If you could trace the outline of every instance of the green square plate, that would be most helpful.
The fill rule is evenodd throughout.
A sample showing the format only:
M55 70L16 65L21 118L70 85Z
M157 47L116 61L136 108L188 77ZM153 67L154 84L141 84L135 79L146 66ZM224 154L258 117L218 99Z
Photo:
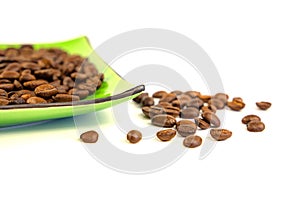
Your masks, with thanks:
M119 75L94 52L86 36L62 42L42 44L35 44L32 46L36 49L45 48L60 48L71 54L77 54L87 58L95 64L98 70L103 73L105 78L100 88L96 91L94 95L87 97L86 99L74 102L43 104L28 104L16 105L0 106L0 127L3 127L21 124L46 120L53 119L64 118L96 111L101 110L132 99L144 90L144 85L135 86L125 80ZM5 45L0 44L0 49L5 49L11 47L20 47L21 45Z

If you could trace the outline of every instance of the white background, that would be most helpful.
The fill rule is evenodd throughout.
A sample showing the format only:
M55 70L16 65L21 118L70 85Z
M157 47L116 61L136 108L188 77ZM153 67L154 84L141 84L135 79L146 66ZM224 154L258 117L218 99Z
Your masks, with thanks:
M0 43L33 42L50 42L64 40L82 35L87 35L95 47L114 35L137 28L161 28L173 30L183 34L195 41L207 52L216 65L221 76L227 93L233 96L242 96L248 105L242 113L229 112L224 126L233 131L233 137L229 140L218 144L212 153L203 160L198 160L199 149L191 150L172 166L156 173L144 175L131 175L119 173L103 166L91 157L80 143L72 119L58 120L34 127L0 131L0 199L173 199L270 199L274 198L287 199L299 199L299 153L298 107L298 74L295 70L299 67L300 37L300 6L296 0L274 1L259 0L245 1L238 0L218 1L158 1L87 1L30 1L6 1L1 3L1 16ZM238 123L242 116L253 111L263 118L267 128L264 132L256 134L245 131L245 127ZM268 112L256 111L254 102L267 99L274 104Z

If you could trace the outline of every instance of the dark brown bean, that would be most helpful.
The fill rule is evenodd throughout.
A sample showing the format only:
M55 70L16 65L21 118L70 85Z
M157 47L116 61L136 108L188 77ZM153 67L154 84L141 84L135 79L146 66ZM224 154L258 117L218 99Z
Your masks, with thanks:
M194 99L193 99L187 103L187 107L193 107L198 109L198 110L202 107L204 103L201 99L196 98Z
M5 71L13 71L17 72L21 70L21 65L18 63L11 63L9 64L5 67Z
M226 104L229 98L230 97L226 94L224 93L218 93L214 95L214 98L217 99L221 100L224 104Z
M214 105L207 105L209 106L204 106L201 108L202 112L210 111L211 112L216 113L217 109Z
M2 89L8 92L8 91L12 91L14 88L14 84L8 83L4 83L6 84L0 84L0 89Z
M14 88L17 90L22 90L23 88L22 84L18 81L16 80L14 80L13 85L14 83Z
M152 117L151 122L153 125L161 127L165 127L169 128L173 127L176 123L176 119L173 116L164 114L160 114L158 115L154 115L156 116Z
M175 90L171 92L169 92L176 95L177 96L181 95L182 93L183 95L183 92L179 90Z
M173 103L171 105L175 107L181 108L180 101L178 100L174 100L170 103Z
M7 79L17 79L21 76L20 75L18 72L14 71L4 71L0 74L0 78Z
M147 93L141 93L141 94L134 98L133 97L133 101L139 104L140 103L141 103L143 97L149 96L149 94Z
M7 99L8 95L7 92L5 90L1 89L0 90L0 97L6 97Z
M207 130L206 129L210 128L210 124L206 121L200 118L195 118L194 120L196 125L203 130Z
M152 107L146 106L142 107L142 111L147 118L151 118L156 115L163 114L165 114L165 111L163 107L157 105L155 106L150 106Z
M179 134L183 137L184 137L195 134L197 130L197 127L195 123L180 123L176 128Z
M155 92L152 96L154 98L161 98L166 95L169 94L165 91L159 91Z
M79 101L80 99L79 97L75 95L63 94L57 94L56 96L52 97L55 102L68 102L75 101Z
M180 113L180 109L176 107L172 106L164 106L165 113L172 116L176 118L177 117L178 117Z
M160 139L162 141L169 141L173 138L175 137L176 133L176 131L172 129L167 129L159 131L158 131L156 135L158 139Z
M211 96L209 95L201 95L200 98L203 102L207 103L211 98Z
M183 141L183 145L186 147L190 148L194 148L200 146L202 143L202 138L200 136L194 135L189 135L191 136L187 136Z
M26 103L31 104L44 104L48 102L44 99L39 97L31 97L27 99Z
M0 106L4 106L9 104L9 100L1 98L0 99Z
M142 139L142 133L140 131L136 130L132 130L128 132L127 135L127 139L129 142L134 144L138 142Z
M29 73L25 73L21 75L19 79L21 82L24 82L36 80L36 77L33 75Z
M172 106L172 104L167 102L159 102L158 105L159 106L165 107L168 106Z
M212 129L210 130L210 134L215 140L219 141L223 141L231 137L232 136L232 132L226 129Z
M232 101L235 102L243 102L243 99L240 97L234 97Z
M262 110L266 110L270 108L272 104L269 102L262 101L260 102L256 102L256 105Z
M80 136L80 139L85 143L96 143L98 140L98 133L95 131L88 131L84 133L83 132Z
M208 103L209 105L213 105L218 109L223 109L225 107L225 103L221 100L216 98L213 98L209 100Z
M231 110L238 111L242 110L245 106L245 103L241 101L233 101L231 102L227 102L227 105Z
M142 102L142 106L150 106L154 105L154 99L151 97L145 97L144 99L143 97L141 104Z
M24 86L28 88L33 90L34 89L38 86L41 85L49 83L45 80L31 80L33 81L28 81L23 84Z
M170 103L177 98L175 94L171 93L164 95L160 100L159 102L166 102Z
M176 123L176 128L181 125L188 124L196 124L192 121L188 120L181 120Z
M18 104L22 104L26 103L25 99L24 99L20 97L12 99L11 98L9 104L14 104L12 105Z
M197 91L187 91L183 94L185 94L191 97L192 98L196 98L196 97L200 98L201 97L201 93Z
M44 85L40 85L36 87L34 91L37 96L39 96L43 98L49 98L57 94L58 92L58 90L53 86L49 84L42 84Z
M84 99L85 98L89 95L89 91L87 90L81 90L74 88L70 90L69 90L68 94L75 95L80 97L80 99ZM59 86L58 88L57 86L58 93L66 93L65 91L67 90L68 86Z
M265 126L263 122L259 121L250 121L247 125L247 130L251 132L260 132L264 130L265 128Z
M243 124L247 124L251 121L261 121L261 118L259 116L251 114L252 115L248 115L242 118L242 122Z
M194 118L199 116L199 110L193 107L188 107L190 108L182 109L180 113L180 117L186 119L194 119Z
M203 119L215 127L219 127L221 123L220 120L217 116L217 115L212 112L203 112L205 113L201 113L203 114L201 115Z

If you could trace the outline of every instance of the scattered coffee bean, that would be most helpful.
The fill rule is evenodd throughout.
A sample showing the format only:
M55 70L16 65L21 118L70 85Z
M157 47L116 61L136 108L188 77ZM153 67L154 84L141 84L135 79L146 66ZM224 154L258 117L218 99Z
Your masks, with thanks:
M44 99L39 97L31 97L29 98L28 98L26 102L29 104L43 104L48 102Z
M57 94L58 92L58 90L53 86L49 84L42 84L44 85L40 85L36 87L34 91L36 95L44 98L49 98Z
M196 125L203 130L205 130L209 128L210 128L210 123L209 123L203 119L199 118L195 118L194 120Z
M4 106L9 104L9 100L0 98L0 106Z
M141 104L142 98L149 96L149 94L147 93L141 93L141 94L134 98L133 97L133 101L139 104L140 102Z
M2 89L0 89L0 97L8 97L8 95L6 91Z
M187 107L193 107L199 110L203 105L205 103L200 99L196 98L191 100L187 103Z
M174 93L170 93L165 95L160 99L159 103L160 102L166 102L170 103L177 98L175 94Z
M173 116L164 114L160 114L158 115L154 115L156 116L152 117L151 122L153 125L161 127L165 127L169 128L173 127L176 123L176 119Z
M157 104L164 107L168 106L172 106L172 104L167 102L160 102Z
M177 96L181 95L182 93L183 95L183 92L179 90L175 90L171 92L169 92L176 95Z
M241 101L233 101L231 102L227 102L227 105L231 110L238 111L242 110L245 106L245 103Z
M248 115L242 118L242 122L243 124L247 124L251 121L261 121L261 118L259 116L251 114L252 115Z
M201 97L201 93L197 91L188 91L183 94L185 94L191 97L192 98L196 98L196 97L200 98Z
M203 119L215 127L219 127L221 124L221 123L219 119L216 114L215 114L212 112L203 112L205 113L201 113L203 114L201 115Z
M75 101L79 101L80 99L78 96L66 94L57 94L56 96L52 97L55 102L68 102Z
M140 131L136 130L132 130L128 132L127 135L127 139L129 142L134 144L138 142L142 139L142 133Z
M263 122L259 121L250 121L247 125L247 130L251 132L260 132L264 130L265 128L265 126Z
M211 98L211 96L209 95L200 95L200 98L203 102L208 103L208 102Z
M176 128L179 134L183 137L184 137L195 134L197 130L197 127L195 123L180 123L180 124L176 126Z
M270 102L266 102L262 101L263 102L256 102L256 105L262 110L266 110L270 108L271 107L271 103Z
M219 141L222 141L227 139L231 137L232 136L232 132L226 129L212 129L210 130L210 134L215 140Z
M235 102L243 102L243 99L240 97L234 97L232 101Z
M224 93L218 93L214 95L214 98L217 99L221 100L224 104L226 104L229 98L230 97L226 94Z
M183 141L183 145L186 147L190 148L194 148L200 146L202 143L202 138L200 136L194 135L189 135L191 136L187 136Z
M98 139L98 133L95 131L88 131L84 133L83 132L80 136L80 139L85 143L96 143Z
M214 105L207 105L209 106L204 106L201 108L202 112L208 112L206 111L216 113L217 109Z
M154 93L153 93L152 97L155 98L161 98L166 95L169 94L165 91L158 91Z
M142 99L142 105L145 106L150 106L154 105L154 99L151 97L146 97Z
M164 129L166 130L162 130L158 132L156 133L158 134L156 134L158 138L162 141L169 141L173 138L175 137L176 133L176 131L172 129Z
M216 98L213 98L209 100L208 103L209 105L213 105L218 109L223 109L225 107L225 103L221 100Z
M190 107L186 108L182 110L181 109L180 116L181 118L188 119L194 119L194 118L199 116L199 110L193 107Z

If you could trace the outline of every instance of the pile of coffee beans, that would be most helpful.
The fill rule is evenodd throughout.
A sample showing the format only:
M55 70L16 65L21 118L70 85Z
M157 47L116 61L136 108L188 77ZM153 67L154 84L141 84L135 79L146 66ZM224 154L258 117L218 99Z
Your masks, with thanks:
M248 115L242 118L242 123L247 125L247 130L251 132L260 132L264 130L265 128L265 124L262 122L260 117L256 115L250 114L252 115Z
M0 50L0 106L20 104L40 104L56 102L61 102L76 101L83 99L92 94L100 87L104 78L103 74L98 72L95 66L85 58L78 55L71 55L60 49L55 48L34 50L33 46L29 45L24 45L19 48L9 48L4 50Z

